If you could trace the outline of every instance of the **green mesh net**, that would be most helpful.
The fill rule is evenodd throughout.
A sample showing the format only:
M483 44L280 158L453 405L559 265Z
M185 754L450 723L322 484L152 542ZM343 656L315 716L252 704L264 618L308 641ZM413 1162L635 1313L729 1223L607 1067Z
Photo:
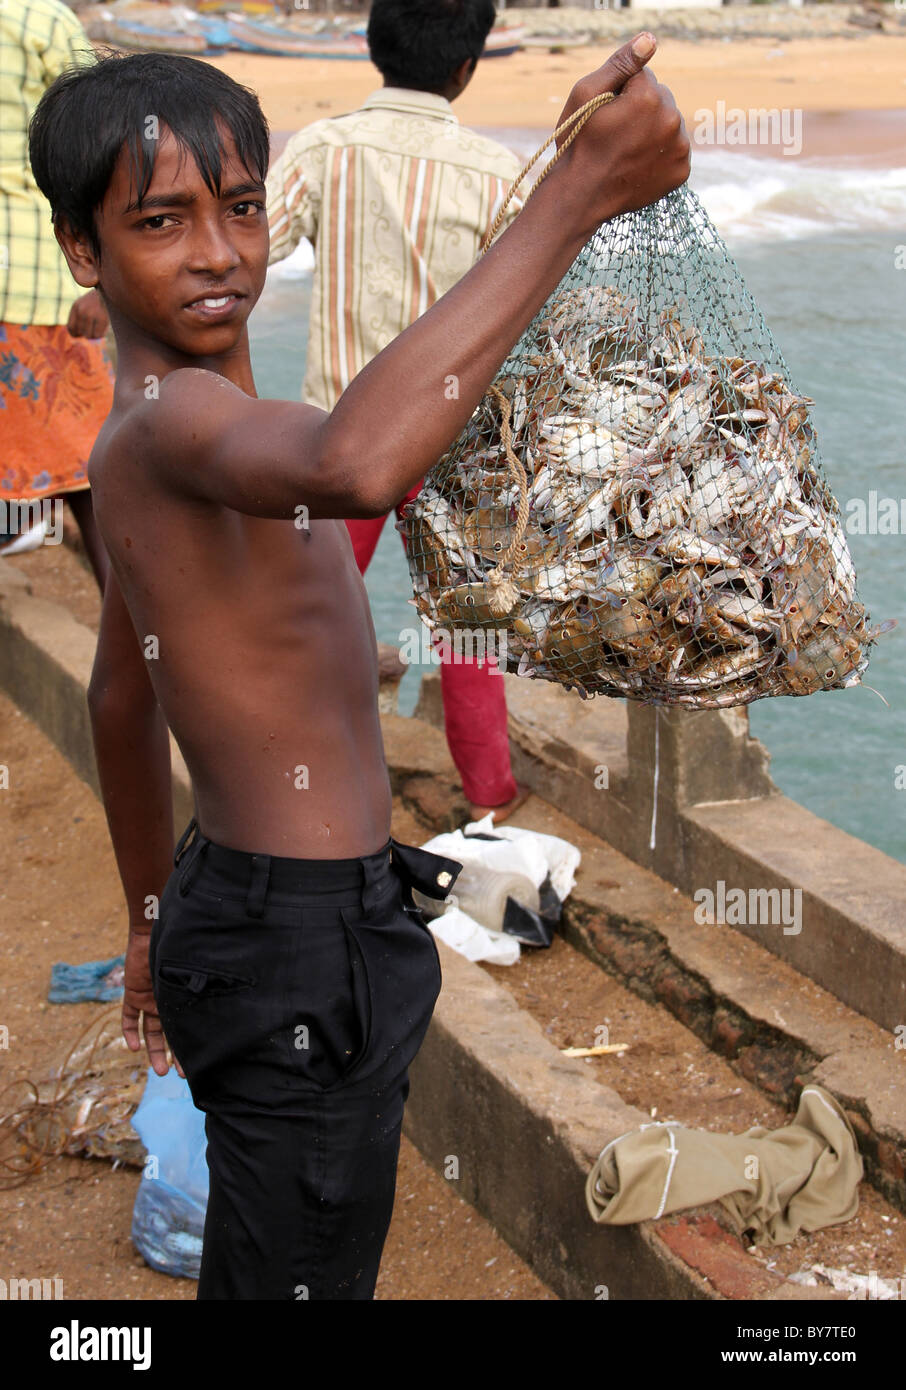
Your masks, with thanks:
M737 268L695 195L683 187L648 209L610 221L597 231L520 340L464 431L431 472L401 520L417 608L424 622L456 649L457 635L495 634L494 653L507 670L553 681L578 691L703 708L741 704L769 695L803 695L859 682L872 641L837 503L822 476L808 399L797 393L775 343Z

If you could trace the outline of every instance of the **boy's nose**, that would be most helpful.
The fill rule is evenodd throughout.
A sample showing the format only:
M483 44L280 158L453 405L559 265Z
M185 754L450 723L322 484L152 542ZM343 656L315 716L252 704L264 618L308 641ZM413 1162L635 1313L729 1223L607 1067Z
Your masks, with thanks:
M240 262L239 256L230 238L222 227L217 225L206 225L198 228L190 249L188 268L193 271L221 275L235 268Z

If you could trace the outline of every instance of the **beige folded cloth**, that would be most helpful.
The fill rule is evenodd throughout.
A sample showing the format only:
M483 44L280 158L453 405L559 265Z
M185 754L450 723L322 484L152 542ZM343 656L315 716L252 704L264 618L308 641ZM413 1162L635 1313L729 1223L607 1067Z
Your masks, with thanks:
M719 1200L742 1232L753 1232L755 1244L778 1245L791 1242L800 1230L813 1231L851 1219L856 1212L863 1167L852 1128L837 1102L822 1087L808 1086L802 1092L794 1122L774 1132L757 1126L740 1135L726 1135L691 1129L675 1122L651 1122L610 1142L601 1153L586 1182L586 1200L594 1221L617 1225L634 1223Z

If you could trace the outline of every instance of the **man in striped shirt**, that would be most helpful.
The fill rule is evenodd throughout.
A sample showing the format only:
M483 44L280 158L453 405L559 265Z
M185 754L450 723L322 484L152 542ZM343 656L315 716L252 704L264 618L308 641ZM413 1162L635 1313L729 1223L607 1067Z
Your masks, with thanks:
M267 178L271 264L288 256L304 237L314 244L316 257L303 399L329 411L357 373L470 270L508 187L520 171L517 159L499 144L460 125L450 105L470 81L496 15L491 0L373 0L368 30L369 49L385 83L353 113L316 122L292 136ZM512 779L504 688L494 660L462 660L459 652L440 664L446 736L475 819L492 810L497 821L509 815L528 793ZM368 568L386 519L347 520L360 572ZM398 504L397 513L419 491L420 483Z

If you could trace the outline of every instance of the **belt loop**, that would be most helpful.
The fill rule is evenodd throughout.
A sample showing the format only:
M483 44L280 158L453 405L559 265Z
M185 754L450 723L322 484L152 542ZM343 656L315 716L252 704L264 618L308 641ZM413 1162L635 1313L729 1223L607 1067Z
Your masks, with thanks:
M271 862L271 857L266 855L253 854L251 858L251 869L250 884L246 902L246 911L249 916L259 918L263 917L268 888Z
M183 854L188 847L189 836L195 831L197 834L198 827L196 818L193 816L185 830L180 837L177 843L174 853L174 866L178 865Z

